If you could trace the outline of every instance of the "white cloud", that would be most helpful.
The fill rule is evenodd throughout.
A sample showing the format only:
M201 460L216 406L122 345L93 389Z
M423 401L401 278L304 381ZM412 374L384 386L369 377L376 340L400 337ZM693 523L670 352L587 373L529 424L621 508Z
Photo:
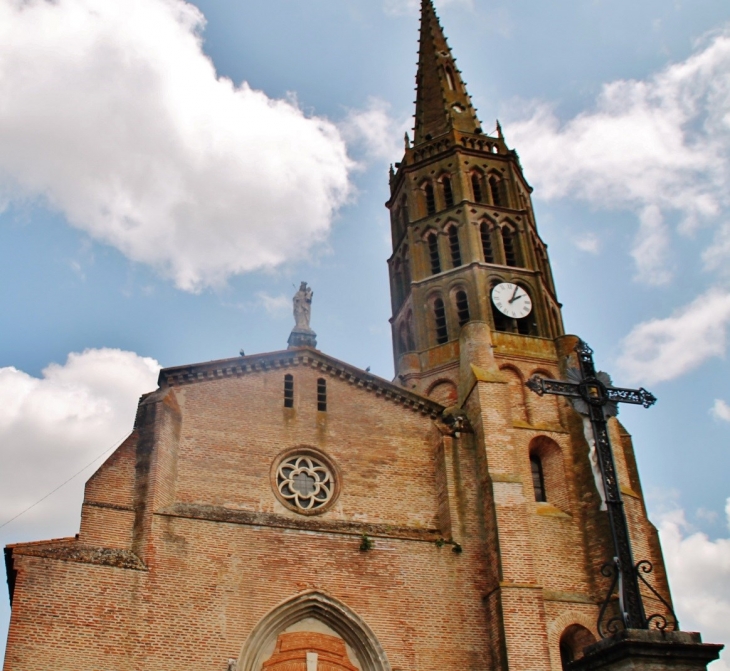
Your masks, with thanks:
M652 285L659 285L666 284L671 280L672 274L667 265L669 242L669 235L660 208L655 205L647 205L640 215L640 226L637 233L632 254L637 268L636 279Z
M721 399L716 399L712 408L710 412L716 419L723 421L730 422L730 405L725 401Z
M39 379L12 367L0 368L0 456L3 466L0 470L0 525L22 511L88 464L95 457L131 432L138 400L141 394L154 390L160 366L155 360L117 349L96 349L70 354L65 364L50 364ZM4 544L20 538L40 540L51 536L72 535L78 531L79 509L85 480L93 473L93 468L0 532L0 542Z
M678 310L669 317L662 319L654 319L638 324L622 341L618 365L631 381L647 384L673 379L697 367L709 358L723 356L725 352L727 324L730 319L730 293L717 289L712 289Z
M592 254L598 254L600 250L600 240L597 235L590 233L586 233L574 239L575 246L582 251Z
M705 642L730 644L730 538L709 539L706 534L693 530L687 522L683 510L674 510L660 516L659 528L674 604L682 629L686 631L700 631ZM710 667L714 671L729 671L729 651L725 651L724 659ZM726 513L730 527L730 499L727 499Z
M0 84L4 93L0 113L0 202L37 197L64 214L70 224L115 247L131 259L154 266L186 291L224 282L230 275L272 266L303 255L328 234L334 214L351 192L346 146L337 128L325 119L305 116L294 99L273 101L263 93L218 77L211 60L203 53L200 34L205 20L197 8L180 0L103 0L0 1Z
M703 258L706 269L719 271L725 275L730 275L730 265L728 261L730 258L730 224L725 223L716 231L712 245L707 248L703 254Z
M371 97L365 109L361 110L351 110L344 121L339 126L343 135L351 146L363 154L366 158L378 160L393 161L400 159L404 152L404 134L412 127L412 118L394 119L390 114L390 104L380 99Z
M292 298L281 294L277 296L272 296L265 292L259 292L257 295L260 303L269 315L274 316L281 316L292 311Z
M668 250L668 234L663 220L666 213L680 213L682 232L689 233L700 223L717 222L727 207L730 189L730 74L730 29L709 37L687 60L670 66L646 80L618 80L605 85L593 108L562 124L551 107L543 103L533 104L528 117L505 125L508 140L519 149L528 177L535 183L537 196L546 199L575 198L603 208L634 210L641 219L641 227L634 246L639 278L657 283L666 282L671 274L665 264ZM725 247L707 253L706 263L718 266L730 256L730 235L726 232Z

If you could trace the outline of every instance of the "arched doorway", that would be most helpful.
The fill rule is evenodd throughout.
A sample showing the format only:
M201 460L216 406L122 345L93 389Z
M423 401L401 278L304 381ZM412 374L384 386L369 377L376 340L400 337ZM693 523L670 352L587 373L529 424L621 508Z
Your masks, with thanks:
M234 667L235 671L392 671L384 651L373 633L364 621L346 606L334 598L316 591L310 591L299 595L280 604L269 612L251 632Z
M293 631L283 633L278 636L273 654L263 665L263 671L361 671L351 662L346 643L339 636L311 631Z

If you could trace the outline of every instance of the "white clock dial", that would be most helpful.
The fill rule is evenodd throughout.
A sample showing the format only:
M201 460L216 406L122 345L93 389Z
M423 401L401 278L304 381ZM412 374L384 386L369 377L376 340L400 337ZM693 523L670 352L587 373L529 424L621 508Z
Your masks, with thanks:
M500 283L493 288L492 293L492 300L497 309L505 315L517 319L526 317L532 312L532 301L526 291L521 287L512 283Z

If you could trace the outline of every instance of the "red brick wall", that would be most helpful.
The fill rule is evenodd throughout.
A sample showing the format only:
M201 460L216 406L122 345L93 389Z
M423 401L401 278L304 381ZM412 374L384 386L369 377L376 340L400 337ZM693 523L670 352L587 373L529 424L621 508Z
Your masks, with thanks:
M219 375L163 389L142 399L134 433L88 482L79 538L53 544L26 544L13 547L13 567L18 571L4 671L121 671L143 669L186 671L225 669L229 658L236 658L255 626L278 604L307 590L318 590L347 605L372 629L395 670L559 669L558 641L564 628L576 623L592 629L605 585L597 570L611 553L605 513L600 512L580 419L563 402L526 396L515 412L518 387L506 381L499 368L508 363L524 380L537 369L557 373L557 353L523 356L467 343L482 368L481 377L459 387L473 431L454 436L426 409L414 410L395 388L363 376L347 380L330 361L316 354L308 362L240 374ZM335 462L341 478L340 498L322 515L305 517L289 510L274 495L270 478L271 463L283 450L300 444L319 449ZM617 461L622 482L632 491L626 502L636 555L657 561L659 587L666 589L658 541L643 508L630 438L616 422L611 434L620 447ZM535 503L528 456L535 440L548 440L563 470L549 471L548 504ZM288 372L295 377L295 407L283 408L283 377ZM328 380L327 413L317 412L317 378ZM360 551L363 532L374 541L371 551Z

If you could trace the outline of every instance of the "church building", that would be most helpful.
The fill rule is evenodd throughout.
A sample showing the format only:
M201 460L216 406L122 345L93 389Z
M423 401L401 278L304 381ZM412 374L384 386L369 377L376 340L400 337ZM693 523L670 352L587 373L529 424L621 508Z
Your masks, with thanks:
M310 323L311 291L304 283L295 297L296 325L284 350L162 369L157 390L141 397L132 433L87 482L78 536L7 546L5 556L12 611L4 671L560 671L603 636L598 623L624 606L609 595L612 577L601 569L614 558L612 531L591 450L590 425L565 395L535 393L525 385L532 378L565 380L577 366L577 337L565 334L545 241L540 236L518 154L509 148L498 124L493 134L482 127L430 0L422 1L414 133L389 178L393 254L389 260L395 378L390 382L318 351ZM657 532L648 519L630 435L614 416L607 425L634 557L654 568L640 584L645 610L671 621L671 600Z

